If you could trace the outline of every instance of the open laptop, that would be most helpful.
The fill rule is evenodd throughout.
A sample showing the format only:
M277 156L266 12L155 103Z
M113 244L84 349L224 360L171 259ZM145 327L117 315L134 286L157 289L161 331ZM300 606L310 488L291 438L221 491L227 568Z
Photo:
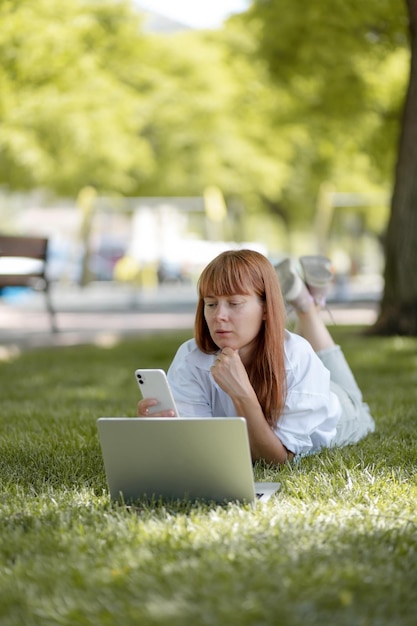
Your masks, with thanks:
M141 499L186 500L201 500L222 503L229 501L248 502L265 501L280 488L280 483L254 482L246 422L244 418L146 418L100 417L97 423L105 470L111 498L128 502Z

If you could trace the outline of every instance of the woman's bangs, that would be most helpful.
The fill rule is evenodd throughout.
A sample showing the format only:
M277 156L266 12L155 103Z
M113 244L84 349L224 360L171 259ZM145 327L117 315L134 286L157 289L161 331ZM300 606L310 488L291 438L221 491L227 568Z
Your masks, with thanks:
M249 294L253 288L252 285L252 279L248 270L246 267L238 266L234 263L224 263L224 261L218 266L214 263L207 267L201 276L199 282L199 293L201 298L212 296L226 296L236 294Z

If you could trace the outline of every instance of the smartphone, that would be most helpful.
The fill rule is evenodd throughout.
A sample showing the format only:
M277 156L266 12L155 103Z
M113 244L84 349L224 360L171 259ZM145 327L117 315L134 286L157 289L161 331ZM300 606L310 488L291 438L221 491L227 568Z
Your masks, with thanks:
M171 410L178 416L178 413L172 393L170 389L165 371L161 369L137 369L135 372L135 376L143 398L155 398L159 400L158 404L151 408L153 413L157 414L162 411Z

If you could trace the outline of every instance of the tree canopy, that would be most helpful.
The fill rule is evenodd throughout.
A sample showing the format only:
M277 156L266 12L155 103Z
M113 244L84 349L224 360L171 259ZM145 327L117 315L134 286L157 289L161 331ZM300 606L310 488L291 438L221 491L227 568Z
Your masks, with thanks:
M396 145L406 84L409 57L405 6L397 0L373 1L364 3L359 0L347 3L340 0L317 0L307 3L297 0L256 0L245 18L251 27L258 43L257 52L267 63L273 83L291 95L296 108L291 111L309 137L301 147L293 170L296 174L298 160L304 161L310 174L307 178L311 187L304 192L314 193L320 180L330 180L336 188L354 191L388 189L392 181Z
M208 185L218 185L229 199L238 198L247 208L269 208L290 224L311 221L321 183L328 180L338 189L354 191L388 191L391 183L401 108L407 77L408 56L405 7L397 0L352 1L257 0L248 12L230 19L221 30L210 32L186 32L163 37L145 32L140 15L128 1L61 0L57 3L1 0L0 11L0 183L12 190L45 187L56 193L75 196L84 185L94 186L99 192L127 195L201 195ZM373 213L378 223L378 206Z
M267 61L273 81L278 85L285 84L291 93L298 93L305 107L304 114L308 119L314 145L319 145L323 138L346 157L359 162L359 168L348 168L348 178L351 190L358 171L382 188L387 187L392 194L390 218L384 242L385 252L385 283L380 313L374 331L382 333L417 334L417 148L417 0L370 0L366 3L356 0L347 3L342 0L317 0L307 3L297 0L255 0L249 15L250 24L258 34L258 54ZM322 171L328 181L337 182L343 161L335 153L326 164L327 172ZM316 165L323 161L318 150L315 156Z
M148 145L141 135L142 125L140 114L141 99L130 84L131 73L145 61L147 39L141 34L139 17L121 2L84 2L80 0L62 0L58 2L22 0L18 3L5 1L0 3L0 18L2 25L0 33L0 109L1 123L0 136L1 182L14 189L28 189L39 186L50 188L57 193L74 194L85 185L117 189L128 193L138 178L148 175L153 160Z

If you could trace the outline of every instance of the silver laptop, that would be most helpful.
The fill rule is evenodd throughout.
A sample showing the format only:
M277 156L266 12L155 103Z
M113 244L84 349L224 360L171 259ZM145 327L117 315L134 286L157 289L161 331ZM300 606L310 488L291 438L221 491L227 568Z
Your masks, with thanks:
M201 500L222 503L229 501L251 502L266 500L280 488L280 483L254 482L246 422L244 418L146 418L100 417L97 423L105 470L111 498L128 503L139 499L188 500Z

